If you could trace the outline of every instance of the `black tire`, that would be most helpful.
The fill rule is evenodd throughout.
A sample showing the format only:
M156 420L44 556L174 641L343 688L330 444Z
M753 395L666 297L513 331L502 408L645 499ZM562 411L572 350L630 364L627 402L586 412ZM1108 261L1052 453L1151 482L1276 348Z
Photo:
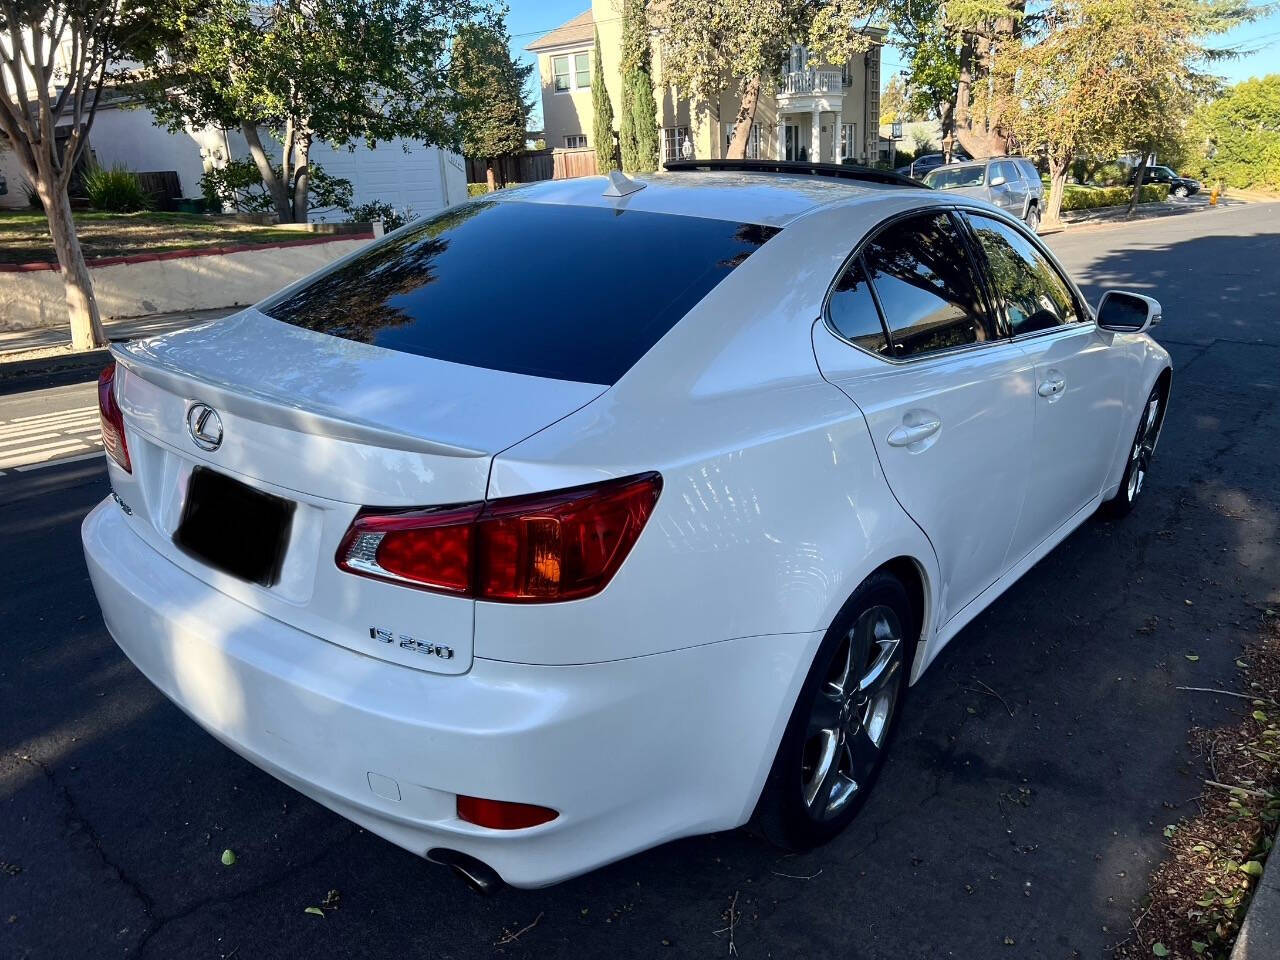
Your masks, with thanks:
M1029 207L1025 220L1025 224L1032 233L1038 233L1038 228L1040 223L1041 215L1039 207L1036 203Z
M752 818L752 827L772 843L789 850L804 850L830 841L850 823L866 800L881 769L897 723L919 632L905 586L891 574L881 571L868 576L848 600L821 643L783 735L772 768ZM848 682L850 694L842 701L834 695L833 678L842 672L841 664L865 659L868 663L856 667L859 680L876 677L866 688ZM824 749L833 742L836 737L831 777L819 777L821 761L832 755ZM885 638L896 631L898 637L881 673L874 670L888 644ZM829 717L834 728L813 727L821 717ZM863 688L870 692L864 705L861 701ZM843 667L846 680L854 670ZM830 779L831 787L818 798Z
M1167 390L1162 382L1158 382L1153 388L1143 408L1133 441L1127 455L1126 465L1117 494L1104 504L1107 513L1116 519L1125 516L1131 512L1145 484L1167 408Z

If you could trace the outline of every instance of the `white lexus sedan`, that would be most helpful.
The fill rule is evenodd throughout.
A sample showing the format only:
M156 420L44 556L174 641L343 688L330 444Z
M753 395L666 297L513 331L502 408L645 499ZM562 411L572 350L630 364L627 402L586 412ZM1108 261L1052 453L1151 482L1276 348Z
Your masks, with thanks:
M1122 514L1141 493L1170 395L1170 356L1146 334L1160 307L1147 297L1112 290L1093 311L1052 254L1020 223L983 202L927 190L893 174L817 165L690 161L651 178L583 178L505 190L409 225L235 316L114 348L98 390L112 492L83 522L85 556L107 627L123 651L159 689L220 741L287 783L371 831L459 873L477 887L548 885L676 837L756 823L768 837L794 850L828 841L853 819L879 772L907 688L967 623L1105 502Z

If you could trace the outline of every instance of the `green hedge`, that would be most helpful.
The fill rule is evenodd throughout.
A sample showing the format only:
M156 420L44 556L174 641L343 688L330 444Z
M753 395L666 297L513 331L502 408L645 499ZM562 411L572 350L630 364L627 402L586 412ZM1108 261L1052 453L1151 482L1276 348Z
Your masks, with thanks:
M1133 188L1126 186L1094 187L1066 184L1061 210L1066 211L1123 205L1129 202ZM1164 184L1145 184L1142 188L1140 203L1162 202L1168 198L1168 186Z

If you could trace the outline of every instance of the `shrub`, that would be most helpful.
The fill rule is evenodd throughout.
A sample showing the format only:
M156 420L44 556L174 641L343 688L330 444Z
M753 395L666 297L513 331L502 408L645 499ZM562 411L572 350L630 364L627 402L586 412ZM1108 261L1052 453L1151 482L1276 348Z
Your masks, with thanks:
M83 176L83 185L91 205L95 210L123 213L128 213L151 209L154 205L154 199L143 187L137 174L120 166L109 169L95 168L90 170Z
M468 196L473 197L487 194L489 191L487 183L468 183Z
M24 180L22 186L25 197L29 208L42 211L44 207L43 201L35 185L29 180Z
M208 210L220 213L228 206L236 213L266 213L274 211L274 205L253 159L248 157L232 160L222 167L206 171L201 178L201 190ZM309 209L311 213L331 209L349 212L352 206L352 186L349 180L330 176L317 164L313 162L308 165Z
M412 209L407 207L400 211L391 204L384 201L373 201L350 208L349 214L354 222L374 222L381 221L385 231L390 232L416 219Z
M1128 203L1132 192L1131 188L1126 186L1098 187L1087 187L1068 184L1065 189L1061 210L1066 211L1124 205ZM1160 202L1167 199L1168 189L1167 184L1146 184L1141 188L1140 203Z

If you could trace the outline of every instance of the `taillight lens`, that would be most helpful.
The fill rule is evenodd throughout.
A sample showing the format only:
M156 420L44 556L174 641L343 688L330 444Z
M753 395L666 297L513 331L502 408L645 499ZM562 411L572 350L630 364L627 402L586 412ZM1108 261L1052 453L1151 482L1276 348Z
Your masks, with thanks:
M493 829L521 829L539 825L555 819L558 815L557 811L536 805L494 800L458 795L456 806L458 819Z
M98 400L102 438L105 451L124 471L131 473L131 462L128 450L122 413L115 396L114 390L116 367L114 361L100 373L98 380Z
M661 489L661 475L652 473L601 484L459 507L391 513L364 511L355 519L336 555L339 567L349 572L433 590L504 602L554 602L590 596L602 590L621 566L652 512Z

